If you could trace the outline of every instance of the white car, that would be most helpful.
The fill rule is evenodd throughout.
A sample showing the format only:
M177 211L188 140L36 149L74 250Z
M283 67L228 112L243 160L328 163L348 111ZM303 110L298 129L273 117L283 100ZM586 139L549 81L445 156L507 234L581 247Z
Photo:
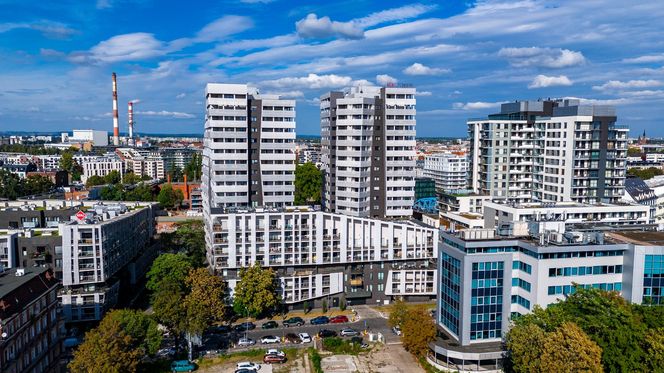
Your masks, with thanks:
M344 337L350 337L359 335L359 332L353 329L349 328L346 328L341 330L340 335Z
M251 346L255 344L256 342L253 340L249 338L240 338L238 342L238 346Z
M261 366L262 365L250 362L239 362L241 363L237 363L236 368L238 370L243 369L256 371L260 370Z
M266 355L272 355L281 356L281 357L285 356L285 353L283 351L276 349L269 349L266 351Z
M301 343L308 343L312 341L312 340L309 334L307 333L299 333L298 335L301 341Z
M393 333L399 336L402 334L400 327L397 325L392 328Z
M281 341L282 340L278 337L269 335L270 336L265 336L261 338L261 343L263 344L267 344L280 343Z

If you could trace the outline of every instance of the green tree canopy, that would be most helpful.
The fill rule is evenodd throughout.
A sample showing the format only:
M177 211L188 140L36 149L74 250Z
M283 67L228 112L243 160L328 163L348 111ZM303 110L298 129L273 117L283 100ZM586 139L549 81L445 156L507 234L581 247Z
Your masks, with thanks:
M122 178L120 172L116 170L112 170L105 176L104 177L104 181L108 184L116 184L120 182Z
M187 313L187 322L186 331L195 335L201 335L210 322L216 322L224 320L226 313L226 305L225 300L227 293L226 285L221 278L210 273L207 268L197 268L190 271L186 279L186 285L189 293L185 296L184 302Z
M270 311L274 311L280 305L280 296L277 291L278 289L278 282L276 274L272 268L263 268L257 263L250 267L241 268L239 274L240 279L234 288L233 307L234 311L238 314L246 316L258 317Z
M14 200L22 196L40 194L50 191L54 186L54 185L49 178L41 175L31 175L24 179L20 179L17 175L4 169L0 169L0 198L4 198Z
M155 292L166 283L174 285L183 290L185 286L185 281L192 267L190 260L184 254L177 254L165 253L156 258L147 274L147 279L146 288L154 292Z
M95 175L91 175L86 181L86 187L88 187L102 185L106 184L105 178L100 176Z
M402 326L405 320L408 310L408 305L401 299L397 299L391 306L390 315L389 313L388 322L389 326L393 327L398 326Z
M125 316L117 316L113 310L107 314L98 326L85 334L84 342L75 350L73 359L69 365L70 370L75 373L112 372L110 373L136 372L141 358L144 354L143 350L136 346L141 344L133 338L124 328Z
M170 209L180 206L184 198L182 191L173 189L172 184L168 183L163 185L157 197L158 202L165 208Z
M628 169L628 175L629 175L641 178L643 180L647 180L660 175L664 175L664 170L661 168L651 167L646 169L632 168Z
M187 175L188 181L194 181L201 180L202 172L202 155L199 153L194 153L190 161L185 165L184 172Z
M48 177L41 175L30 175L21 181L22 188L21 193L23 195L33 195L45 193L50 191L54 188L55 184Z
M296 165L294 187L295 187L294 202L295 205L317 204L321 203L322 187L322 183L323 179L321 171L311 162Z
M176 223L176 230L171 233L162 233L160 238L164 249L177 253L180 252L185 253L194 267L199 267L203 266L206 258L204 224L202 220L188 220Z

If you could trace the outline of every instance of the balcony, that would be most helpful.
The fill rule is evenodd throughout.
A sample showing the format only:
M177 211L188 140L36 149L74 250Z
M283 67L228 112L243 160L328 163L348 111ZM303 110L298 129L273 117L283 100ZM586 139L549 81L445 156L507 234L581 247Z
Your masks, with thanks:
M359 289L359 290L352 291L347 291L345 294L345 298L348 299L369 298L372 296L372 292L363 289Z
M354 278L349 280L349 284L352 286L363 286L363 278L359 277L358 278Z

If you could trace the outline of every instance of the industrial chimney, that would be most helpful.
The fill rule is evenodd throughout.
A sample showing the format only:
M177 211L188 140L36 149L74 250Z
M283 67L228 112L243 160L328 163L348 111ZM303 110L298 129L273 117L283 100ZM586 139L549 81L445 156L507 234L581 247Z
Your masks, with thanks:
M128 126L129 142L133 144L133 102L131 101L129 102L128 103Z
M116 77L116 73L114 72L112 73L113 89L113 143L115 146L119 146L119 127L118 108L117 85Z

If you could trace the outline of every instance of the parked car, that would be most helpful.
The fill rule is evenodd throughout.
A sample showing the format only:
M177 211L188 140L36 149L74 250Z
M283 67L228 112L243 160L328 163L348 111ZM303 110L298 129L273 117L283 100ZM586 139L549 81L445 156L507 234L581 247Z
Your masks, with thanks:
M299 336L293 333L289 333L285 335L285 338L286 342L291 343L301 343Z
M163 348L157 351L156 356L161 357L173 357L176 353L176 349L173 347L165 347L167 348Z
M243 322L245 323L237 324L234 328L235 331L241 331L252 330L256 328L256 325L252 322Z
M393 333L399 336L402 334L400 327L397 325L392 328Z
M318 325L325 324L329 323L329 318L326 316L320 316L310 320L310 323L313 325Z
M261 366L262 365L251 362L240 362L236 364L236 369L246 369L251 370L255 372L259 370L260 370Z
M262 324L261 328L264 329L273 329L278 327L278 323L275 321L269 321L267 322Z
M286 362L287 358L284 356L274 355L270 355L268 354L264 356L263 361L264 363L268 364L279 363L281 364Z
M281 341L282 340L278 337L270 335L269 335L261 338L261 344L265 344L280 343Z
M335 337L337 336L337 332L332 330L326 329L321 329L318 333L318 335L320 338Z
M236 373L252 373L256 372L254 370L242 368L243 369L237 369L233 372Z
M283 325L287 327L294 326L300 326L304 325L305 322L304 321L301 317L292 317L288 319L284 321L283 320Z
M353 329L349 328L346 328L341 330L340 335L344 337L350 337L359 335L359 332Z
M347 316L343 315L338 315L340 316L337 316L330 318L329 322L332 323L345 323L349 322L349 320Z
M250 338L240 338L237 345L242 347L255 345L256 342Z
M187 360L179 360L177 361L173 361L171 364L171 371L174 372L191 372L195 370L196 369L196 365L191 362Z
M307 333L299 333L298 335L301 341L301 343L310 343L312 340L309 334Z
M285 354L283 351L276 349L269 349L266 351L266 355L272 355L285 356Z

